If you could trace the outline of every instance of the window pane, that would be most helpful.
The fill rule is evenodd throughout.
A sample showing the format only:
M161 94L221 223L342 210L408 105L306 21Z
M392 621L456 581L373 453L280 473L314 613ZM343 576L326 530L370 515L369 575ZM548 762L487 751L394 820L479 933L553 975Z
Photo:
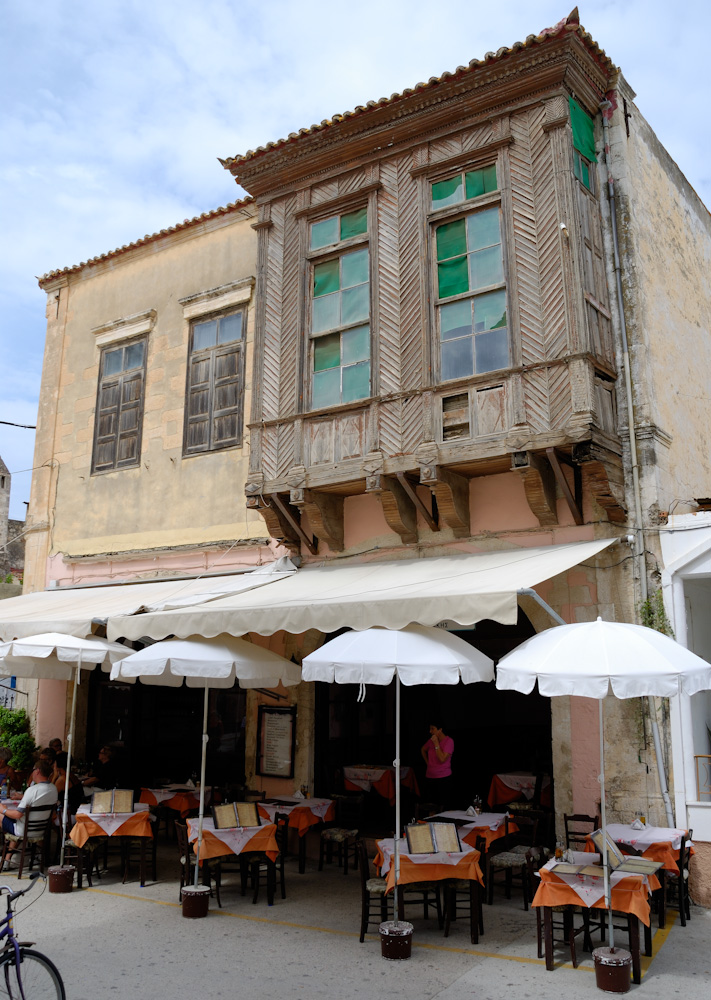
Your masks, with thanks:
M439 297L442 298L468 291L469 287L467 257L463 256L438 264L438 287Z
M506 298L504 290L481 295L474 300L474 328L476 332L486 331L506 326Z
M242 312L220 318L218 333L218 343L226 343L240 339L242 335Z
M335 259L314 266L314 298L339 290L339 259Z
M586 188L591 189L590 179L590 175L589 166L586 161L580 159L581 173L581 178L582 182Z
M476 372L481 373L509 367L508 340L506 328L477 335L475 339L476 349Z
M463 190L462 179L461 174L452 178L432 184L432 203L433 209L442 208L451 204L455 204L463 200Z
M215 345L217 332L217 320L210 320L205 322L195 324L193 328L193 351L201 350Z
M466 199L477 197L485 193L484 172L480 170L465 173Z
M443 342L441 346L442 356L442 379L446 380L473 374L473 351L472 338L466 337L460 339Z
M369 326L366 325L345 331L342 335L342 356L343 364L346 365L365 360L370 357L370 333Z
M338 216L334 216L325 220L315 223L311 225L311 249L318 249L338 242Z
M364 207L353 212L345 214L340 218L340 239L344 240L356 235L365 234L367 231L367 209Z
M367 248L356 252L343 255L341 259L341 287L346 288L369 281L369 256Z
M472 305L471 300L467 299L448 305L440 307L440 330L442 339L446 340L472 333L472 315L471 311Z
M365 361L358 364L343 368L343 385L342 400L344 403L359 399L367 398L370 394L370 365L369 361Z
M340 334L337 333L318 338L314 342L314 371L317 372L333 368L340 365Z
M367 320L369 316L369 284L362 284L354 287L345 289L341 294L341 324L346 325Z
M500 245L477 251L469 256L470 270L470 287L474 289L488 286L503 281L503 267Z
M123 367L123 347L112 351L107 351L104 356L104 362L103 375L112 375L121 371Z
M464 218L439 226L436 231L437 255L437 260L442 261L466 253L466 231Z
M499 209L495 207L467 216L467 223L468 247L470 251L500 243L499 214Z
M128 370L139 367L143 365L144 351L144 342L138 342L126 346L124 360L124 370Z
M337 368L326 371L314 373L313 379L312 408L318 408L336 404L340 402L340 382L341 368Z
M316 333L334 328L340 325L340 293L333 294L314 299L312 306L312 332Z

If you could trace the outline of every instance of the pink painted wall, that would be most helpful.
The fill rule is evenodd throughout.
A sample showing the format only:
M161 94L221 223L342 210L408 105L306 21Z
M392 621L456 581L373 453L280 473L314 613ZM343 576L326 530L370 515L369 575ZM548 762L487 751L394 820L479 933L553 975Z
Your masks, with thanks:
M597 778L599 773L600 761L599 741L600 737L599 722L599 704L596 699L577 697L570 697L570 719L572 770L573 812L594 815L598 812L600 799L600 787Z
M38 686L37 715L35 737L36 741L41 747L46 747L51 739L58 737L66 743L65 717L67 693L67 682L56 680L41 680Z

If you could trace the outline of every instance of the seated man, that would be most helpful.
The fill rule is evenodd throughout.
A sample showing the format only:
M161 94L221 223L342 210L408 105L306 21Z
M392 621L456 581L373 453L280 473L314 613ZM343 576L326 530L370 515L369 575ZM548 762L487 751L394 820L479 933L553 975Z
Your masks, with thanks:
M2 817L2 831L12 837L19 839L24 833L24 817L26 809L30 807L36 810L45 807L47 817L58 800L58 794L56 786L52 782L53 764L48 761L40 759L37 763L30 779L33 783L28 787L20 801L14 806L0 804L0 817ZM34 812L34 818L42 818L43 812Z

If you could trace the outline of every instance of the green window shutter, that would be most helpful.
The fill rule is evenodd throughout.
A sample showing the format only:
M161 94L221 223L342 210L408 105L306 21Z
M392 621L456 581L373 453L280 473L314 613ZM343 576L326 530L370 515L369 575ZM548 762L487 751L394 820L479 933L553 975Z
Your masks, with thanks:
M573 145L585 158L592 162L597 162L595 150L594 131L593 121L571 96L569 100L570 116L573 135Z

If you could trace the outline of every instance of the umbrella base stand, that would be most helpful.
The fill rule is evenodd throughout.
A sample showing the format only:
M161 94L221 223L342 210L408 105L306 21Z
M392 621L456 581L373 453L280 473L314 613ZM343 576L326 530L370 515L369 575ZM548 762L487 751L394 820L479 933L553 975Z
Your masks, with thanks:
M405 921L387 921L379 924L379 930L381 942L381 954L384 959L391 960L402 960L411 958L411 949L413 930L413 925Z
M210 891L209 886L184 886L181 893L182 903L182 913L183 917L192 918L202 918L207 916L209 903Z
M77 869L71 865L65 865L63 866L55 866L47 868L48 880L49 893L68 893L72 891L74 878Z
M597 988L603 991L611 993L625 993L629 991L631 982L630 975L632 963L632 957L629 951L617 948L613 950L608 947L594 949L593 954Z

